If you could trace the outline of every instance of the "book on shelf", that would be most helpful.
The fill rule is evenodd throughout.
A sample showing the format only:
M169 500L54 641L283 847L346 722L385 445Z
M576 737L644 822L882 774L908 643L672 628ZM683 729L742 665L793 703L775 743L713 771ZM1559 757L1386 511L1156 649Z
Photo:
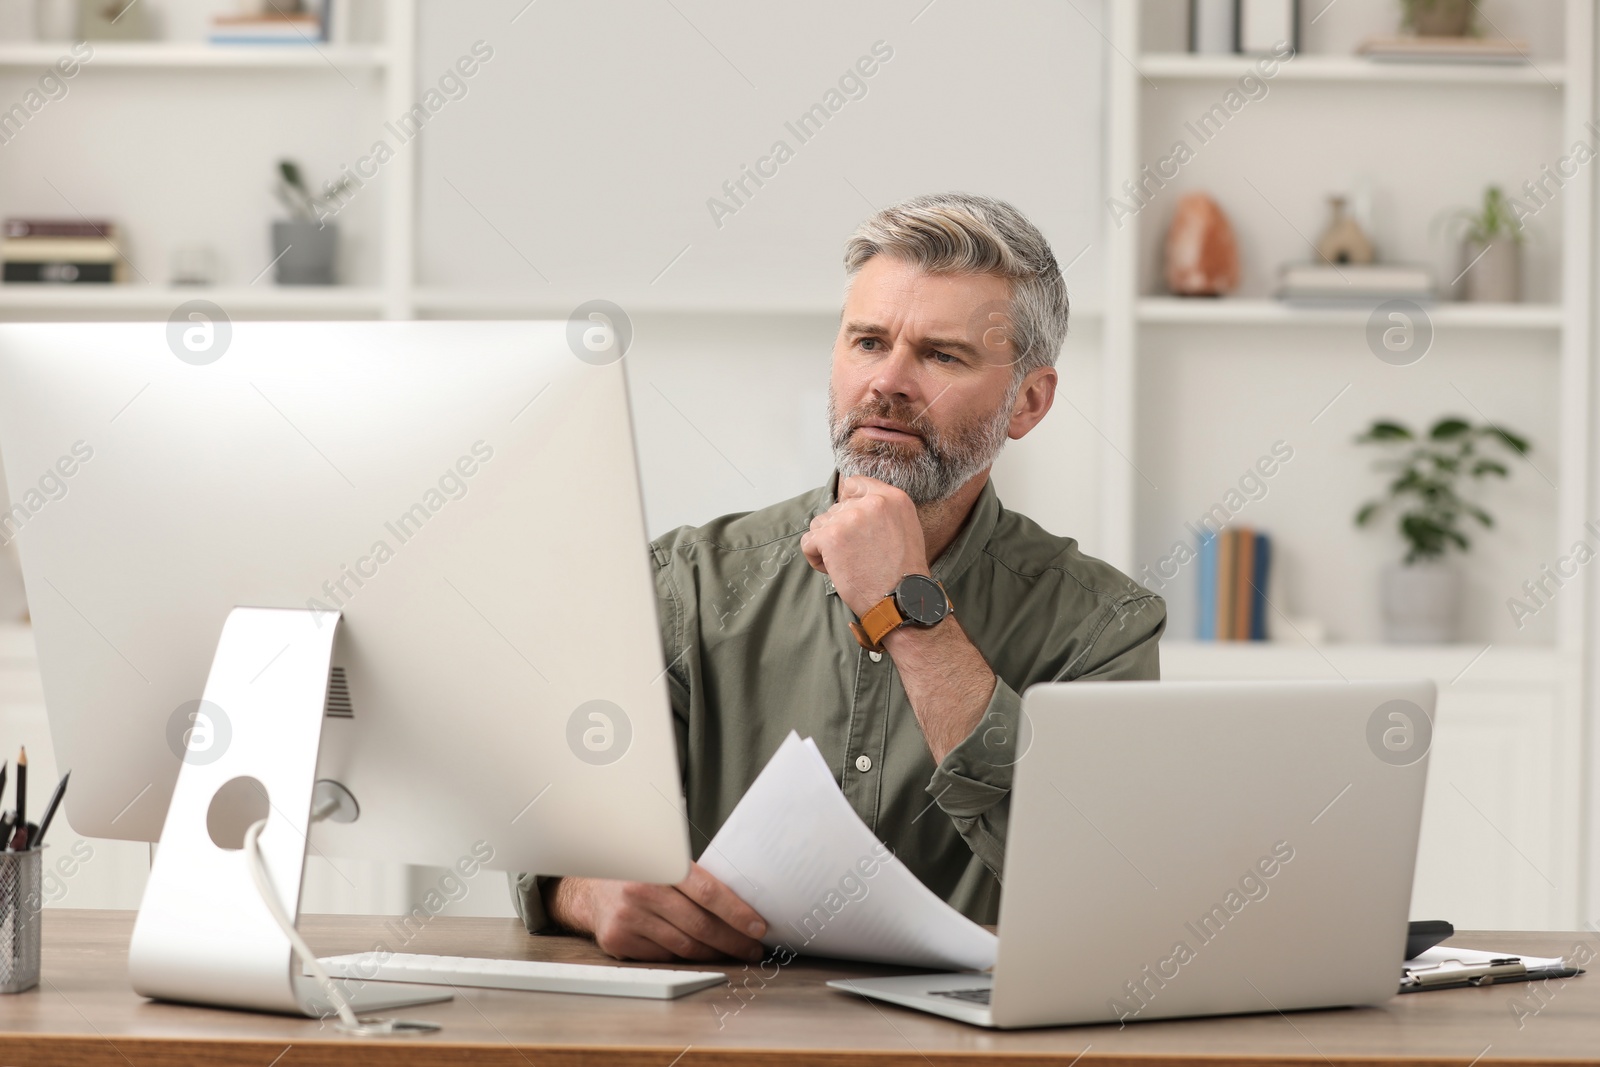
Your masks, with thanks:
M1251 640L1262 641L1267 640L1267 602L1266 591L1269 587L1271 548L1270 538L1258 532L1254 536L1254 546L1251 609L1249 615L1247 638Z
M1250 621L1254 599L1252 591L1255 574L1254 563L1255 538L1249 531L1241 530L1235 533L1234 593L1231 599L1232 616L1229 622L1228 632L1231 640L1248 639Z
M124 261L114 243L115 227L110 221L81 219L67 220L8 218L3 223L4 238L0 240L0 280L7 283L70 284L101 284L122 281Z
M259 14L230 15L218 14L211 18L209 40L211 44L311 44L320 43L327 39L327 23L322 5L311 5L311 10L287 12L269 10Z
M1381 61L1414 62L1524 64L1529 62L1527 41L1507 38L1447 37L1429 37L1410 35L1366 38L1357 48L1357 54Z
M1271 575L1272 548L1269 536L1247 527L1227 527L1217 532L1206 531L1200 538L1198 557L1198 604L1196 638L1200 641L1264 641L1268 639L1267 604L1266 592Z
M1356 264L1298 263L1284 265L1280 270L1277 296L1283 301L1312 304L1371 303L1384 300L1401 298L1422 301L1433 300L1435 295L1432 271L1425 266L1398 264Z
M115 225L111 220L82 218L62 219L11 217L0 223L5 238L39 237L101 237L115 239Z
M1198 54L1234 54L1237 38L1238 15L1236 0L1190 0L1189 11L1189 51Z
M1297 0L1237 0L1237 51L1244 54L1263 55L1275 55L1282 46L1297 54L1300 48L1300 19Z
M1208 606L1203 605L1201 611L1203 615L1208 615L1212 618L1213 640L1229 640L1231 635L1232 600L1235 590L1234 574L1235 556L1235 540L1225 528L1216 541L1217 563L1217 579L1214 602Z
M1218 571L1217 535L1206 528L1200 539L1198 558L1198 597L1201 607L1198 614L1196 635L1198 641L1212 641L1217 639L1215 611L1205 607L1215 603L1217 595Z

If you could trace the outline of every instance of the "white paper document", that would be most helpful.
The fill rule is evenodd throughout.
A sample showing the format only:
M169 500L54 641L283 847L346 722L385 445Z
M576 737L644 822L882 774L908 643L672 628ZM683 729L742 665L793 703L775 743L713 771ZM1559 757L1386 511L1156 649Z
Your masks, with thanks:
M1565 966L1562 958L1548 958L1501 952L1493 952L1456 947L1443 947L1435 946L1426 950L1416 958L1406 961L1404 966L1408 969L1430 968L1453 962L1468 966L1477 966L1487 964L1496 959L1518 959L1530 970Z
M996 936L957 912L919 881L865 825L846 801L814 742L791 732L743 797L698 862L759 912L769 925L764 942L770 949L785 945L797 953L942 970L986 969L995 963Z

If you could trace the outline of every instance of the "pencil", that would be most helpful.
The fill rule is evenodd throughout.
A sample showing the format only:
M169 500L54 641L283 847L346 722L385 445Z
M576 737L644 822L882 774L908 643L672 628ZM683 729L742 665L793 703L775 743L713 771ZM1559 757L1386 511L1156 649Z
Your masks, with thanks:
M30 849L42 845L45 834L52 821L65 792L70 774L70 770L62 777L47 803L44 814L32 839L29 843Z
M26 818L27 755L24 746L19 753L16 780L16 826L22 829L25 836Z

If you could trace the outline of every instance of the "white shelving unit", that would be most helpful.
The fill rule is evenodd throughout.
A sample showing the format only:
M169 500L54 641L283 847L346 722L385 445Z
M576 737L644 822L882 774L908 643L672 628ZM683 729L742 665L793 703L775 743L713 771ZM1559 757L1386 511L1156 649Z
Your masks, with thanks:
M1596 912L1594 863L1600 838L1590 829L1588 783L1597 755L1585 712L1600 690L1585 691L1584 652L1595 645L1589 575L1562 591L1553 644L1516 647L1485 642L1422 648L1305 642L1256 644L1163 642L1163 670L1167 678L1274 678L1431 677L1441 692L1415 908L1465 925L1482 922L1568 929ZM1141 423L1142 410L1166 385L1145 368L1153 350L1164 370L1223 353L1249 363L1253 375L1294 374L1297 364L1283 357L1298 338L1329 350L1342 329L1353 341L1343 359L1372 359L1358 337L1371 309L1303 308L1261 298L1184 299L1152 292L1162 219L1148 208L1110 230L1100 426L1114 447L1102 450L1102 540L1113 562L1136 573L1142 544L1154 539L1140 508L1162 428ZM1319 121L1304 128L1305 144L1327 152L1330 141L1357 133L1328 121L1343 98L1363 84L1394 95L1423 93L1411 107L1435 109L1440 128L1468 131L1475 102L1490 99L1542 123L1559 113L1559 136L1546 146L1552 162L1577 142L1594 140L1584 127L1595 115L1595 0L1556 0L1564 15L1564 57L1537 56L1526 66L1378 62L1351 55L1303 54L1280 64L1273 79L1279 131L1302 135L1281 109L1312 108ZM1480 359L1554 347L1559 363L1556 394L1537 398L1552 417L1540 429L1545 442L1555 439L1556 537L1544 550L1552 560L1569 546L1593 499L1591 360L1595 184L1591 166L1564 185L1559 238L1559 302L1506 305L1439 303L1428 310L1438 335L1464 339ZM1146 23L1153 0L1110 5L1111 48L1129 61L1111 64L1106 188L1114 193L1138 175L1168 131L1146 131L1148 113L1172 108L1172 90L1187 94L1176 114L1196 114L1255 66L1253 58L1146 51L1142 42L1168 28ZM1289 222L1258 187L1235 200L1234 229L1283 227ZM1215 162L1240 145L1232 132L1202 146ZM1481 884L1462 888L1452 872L1472 865ZM1261 181L1270 161L1251 157ZM1382 178L1404 184L1409 175L1394 172ZM1280 142L1275 149L1291 155L1298 146Z
M232 316L278 318L301 315L356 318L409 318L413 316L414 239L416 204L414 152L399 152L385 165L380 223L374 236L382 249L378 284L317 287L278 287L267 272L248 284L193 287L141 284L64 286L0 285L0 318L44 320L115 315L137 318L163 318L185 300L203 298L215 302ZM214 45L202 42L88 42L93 54L81 60L74 81L164 76L192 81L200 93L211 79L327 77L352 91L355 100L386 116L402 115L416 103L416 0L383 0L382 41L349 43L319 42L300 45ZM0 74L49 69L75 46L67 42L0 43ZM329 107L348 106L349 96L328 94Z
M382 46L325 44L308 45L212 45L201 43L146 43L90 42L93 54L83 62L84 69L300 69L330 66L343 71L381 71L390 64L391 52ZM66 42L0 44L0 68L44 69L54 64L69 47Z
M1143 324L1312 326L1319 325L1351 326L1365 323L1371 309L1359 308L1293 306L1277 300L1255 299L1228 299L1206 300L1152 296L1139 299L1136 317ZM1489 330L1562 330L1566 311L1559 305L1467 303L1441 303L1429 308L1430 319L1436 327Z
M1492 685L1548 685L1557 672L1558 655L1553 649L1455 645L1327 644L1315 646L1302 642L1214 642L1162 641L1162 661L1165 674L1198 680L1224 680L1232 678L1341 680L1359 677L1430 677L1444 687Z
M244 312L347 314L353 317L373 317L384 312L387 294L382 289L345 286L276 286L265 280L253 286L192 287L144 285L50 286L0 286L0 311L39 311L61 316L113 312L166 312L186 301L203 297L228 309Z
M1498 86L1531 86L1558 90L1566 79L1566 64L1538 61L1528 64L1459 64L1451 63L1378 61L1357 56L1329 56L1301 55L1285 63L1274 77L1289 80L1389 83L1484 84ZM1185 53L1147 53L1138 60L1138 71L1151 79L1232 81L1255 70L1256 59L1245 56L1193 55Z

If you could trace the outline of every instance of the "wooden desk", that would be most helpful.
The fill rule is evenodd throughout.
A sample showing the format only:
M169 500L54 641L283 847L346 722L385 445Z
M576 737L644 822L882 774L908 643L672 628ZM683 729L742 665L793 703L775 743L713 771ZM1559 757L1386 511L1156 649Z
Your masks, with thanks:
M709 1064L918 1065L976 1064L993 1060L1128 1067L1170 1067L1183 1063L1360 1064L1365 1067L1393 1064L1600 1063L1600 974L1534 986L1528 983L1407 995L1374 1008L1106 1026L997 1033L836 993L821 985L827 978L893 973L890 969L796 960L762 984L756 969L722 968L745 989L715 988L670 1002L466 989L453 1001L402 1013L444 1024L438 1034L381 1041L344 1037L318 1021L153 1003L135 995L127 984L126 951L133 920L131 912L50 910L45 914L43 981L35 992L0 997L0 1064L298 1067L371 1063L394 1067L467 1063L511 1067L617 1064L627 1067L696 1067ZM529 938L515 920L436 918L403 948L407 951L596 962L602 958L590 943L572 938ZM313 946L326 953L366 950L381 938L396 947L381 918L312 916L302 924ZM1461 934L1459 942L1475 947L1553 956L1570 952L1581 934Z

